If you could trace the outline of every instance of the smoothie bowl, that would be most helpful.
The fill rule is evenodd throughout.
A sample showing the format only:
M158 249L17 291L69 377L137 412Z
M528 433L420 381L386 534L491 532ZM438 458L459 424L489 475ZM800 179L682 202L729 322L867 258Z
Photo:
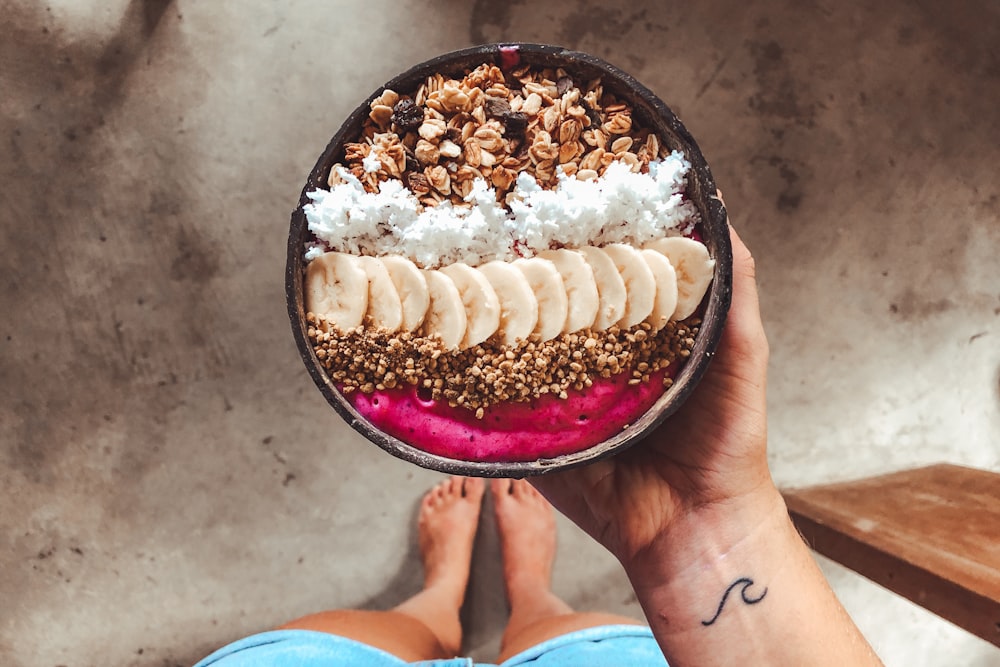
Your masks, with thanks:
M391 454L427 468L465 475L519 477L578 466L613 454L636 442L681 405L706 369L719 338L731 297L731 253L725 211L704 158L683 125L658 98L627 74L592 56L551 46L506 43L453 52L414 67L377 90L352 113L328 145L309 176L290 224L285 289L293 332L304 363L324 397L353 428Z

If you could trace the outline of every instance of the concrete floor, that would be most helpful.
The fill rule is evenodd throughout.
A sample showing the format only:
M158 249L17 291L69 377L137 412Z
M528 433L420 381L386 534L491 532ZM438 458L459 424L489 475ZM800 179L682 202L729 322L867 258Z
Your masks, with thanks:
M1000 139L1000 8L988 0L949 3L763 0L743 3L603 2L254 1L0 0L0 313L0 664L6 666L187 665L227 641L321 607L389 607L420 585L412 522L419 496L439 476L392 459L351 432L322 400L297 357L284 309L283 268L286 227L304 177L343 117L368 93L413 62L474 43L514 39L562 44L592 52L628 69L673 106L702 145L737 223L758 259L764 313L772 347L771 458L776 479L786 487L839 480L943 460L1000 471L1000 187L997 180ZM1000 665L999 651L833 564L822 563L838 593L888 665ZM556 588L573 606L641 615L616 561L563 521ZM504 613L492 524L487 515L477 549L468 613L468 650L488 659L496 647Z

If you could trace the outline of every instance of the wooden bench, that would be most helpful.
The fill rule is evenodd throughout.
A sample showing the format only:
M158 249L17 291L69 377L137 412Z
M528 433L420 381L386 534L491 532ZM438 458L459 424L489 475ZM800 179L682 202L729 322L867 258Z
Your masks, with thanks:
M855 481L784 491L784 496L795 525L814 550L992 643L1000 647L1000 474L959 466L942 464Z

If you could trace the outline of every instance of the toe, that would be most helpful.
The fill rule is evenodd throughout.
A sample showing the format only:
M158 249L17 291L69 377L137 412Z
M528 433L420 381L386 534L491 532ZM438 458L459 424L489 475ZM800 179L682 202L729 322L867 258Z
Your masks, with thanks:
M512 489L511 493L520 500L523 500L530 497L530 492L533 488L525 481L520 479L512 481Z
M480 503L485 491L485 484L481 478L464 478L462 481L464 496L469 500L476 504Z
M445 488L444 496L452 499L457 498L461 498L463 495L463 478L458 476L452 476L443 485Z
M437 503L438 495L438 485L436 485L429 489L424 495L422 501L422 508L427 509L433 509Z
M553 509L553 507L547 498L537 489L529 483L527 485L530 490L531 496L538 505L545 508L548 511Z
M432 507L438 507L443 503L448 493L449 485L449 480L442 481L433 487L430 494L432 496L431 503Z
M499 478L497 479L492 479L490 483L491 487L491 491L494 496L499 498L511 494L511 480L503 478Z

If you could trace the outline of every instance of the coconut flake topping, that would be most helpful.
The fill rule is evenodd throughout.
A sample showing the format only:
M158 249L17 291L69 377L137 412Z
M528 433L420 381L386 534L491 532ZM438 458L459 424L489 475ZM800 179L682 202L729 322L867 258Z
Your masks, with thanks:
M447 201L426 209L399 180L380 181L378 193L367 193L359 180L340 166L338 172L343 182L328 190L317 190L307 193L312 202L303 206L309 229L320 242L307 244L305 259L309 262L328 250L371 256L394 254L406 256L423 268L435 268L460 261L475 266L497 259L507 261L557 247L603 246L614 242L639 247L656 238L689 232L699 219L695 204L683 196L690 164L681 152L675 151L663 159L649 163L649 174L633 173L625 162L611 162L601 178L585 181L559 173L556 188L544 190L530 174L522 172L506 201L509 210L497 203L495 190L482 179L477 179L465 200L470 206L453 206Z

